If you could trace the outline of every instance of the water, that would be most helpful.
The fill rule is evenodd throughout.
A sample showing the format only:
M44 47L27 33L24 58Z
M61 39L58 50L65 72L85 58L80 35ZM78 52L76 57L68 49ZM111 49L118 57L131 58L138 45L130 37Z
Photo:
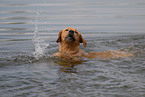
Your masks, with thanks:
M37 14L35 24L35 29L34 33L33 42L35 46L34 57L36 57L38 59L44 56L45 56L45 54L47 46L49 46L49 44L45 43L45 42L41 37L39 34L38 29L38 25L37 27L38 21L37 22L39 13L37 10Z
M2 0L0 2L0 97L70 97L145 97L145 48L145 12L144 14L145 6L145 1L141 0L108 0L110 1L102 0L74 0L72 1L64 0ZM109 50L115 50L119 49L126 50L134 54L135 56L131 58L108 60L85 59L81 62L77 63L64 62L52 56L54 53L58 52L58 44L55 42L58 36L58 32L67 27L73 27L78 29L82 34L88 44L85 49L81 44L81 48L87 52L95 51L94 52ZM76 65L72 68L65 67L71 64Z

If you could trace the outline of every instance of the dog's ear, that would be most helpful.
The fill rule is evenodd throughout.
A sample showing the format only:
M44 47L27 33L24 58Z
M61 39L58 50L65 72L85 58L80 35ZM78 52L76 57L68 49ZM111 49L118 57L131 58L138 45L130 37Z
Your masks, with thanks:
M84 47L86 47L87 43L82 36L81 34L80 37L80 41L78 42L83 43Z
M63 30L62 30L59 32L58 39L56 40L57 44L59 42L61 42L61 34Z
M80 38L79 43L83 43L84 47L86 47L87 43L82 36L80 32L76 29L74 30L80 34Z

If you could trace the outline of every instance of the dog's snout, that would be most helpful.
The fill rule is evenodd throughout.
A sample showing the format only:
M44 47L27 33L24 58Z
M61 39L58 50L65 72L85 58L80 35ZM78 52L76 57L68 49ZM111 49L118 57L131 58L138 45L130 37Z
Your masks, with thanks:
M73 34L74 32L75 31L71 30L68 32Z
M69 36L73 36L74 32L75 31L71 30L69 32Z

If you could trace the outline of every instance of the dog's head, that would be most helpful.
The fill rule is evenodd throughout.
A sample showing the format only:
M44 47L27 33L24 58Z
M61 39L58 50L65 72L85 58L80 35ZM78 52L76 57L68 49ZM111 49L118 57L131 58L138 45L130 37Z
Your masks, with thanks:
M76 31L78 30L73 28L67 27L69 28L64 29L59 32L59 34L58 38L56 42L58 43L59 42L64 42L69 44L70 43L75 43L80 44L78 43L83 43L84 47L86 47L87 43L83 38L80 32Z

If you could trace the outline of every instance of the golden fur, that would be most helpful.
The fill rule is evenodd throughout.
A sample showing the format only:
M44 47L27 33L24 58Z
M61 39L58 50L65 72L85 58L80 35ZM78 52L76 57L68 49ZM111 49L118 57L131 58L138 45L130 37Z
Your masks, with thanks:
M56 42L59 43L59 52L53 55L55 56L62 57L68 59L77 60L81 57L90 58L105 59L110 59L123 58L131 56L133 56L133 54L125 52L125 51L118 50L112 51L107 51L95 52L91 52L87 53L85 52L81 49L80 48L80 43L83 43L84 47L86 47L87 43L82 36L81 33L77 31L78 30L73 28L67 27L69 28L64 29L59 32L59 34L58 38ZM70 32L73 31L72 33Z

